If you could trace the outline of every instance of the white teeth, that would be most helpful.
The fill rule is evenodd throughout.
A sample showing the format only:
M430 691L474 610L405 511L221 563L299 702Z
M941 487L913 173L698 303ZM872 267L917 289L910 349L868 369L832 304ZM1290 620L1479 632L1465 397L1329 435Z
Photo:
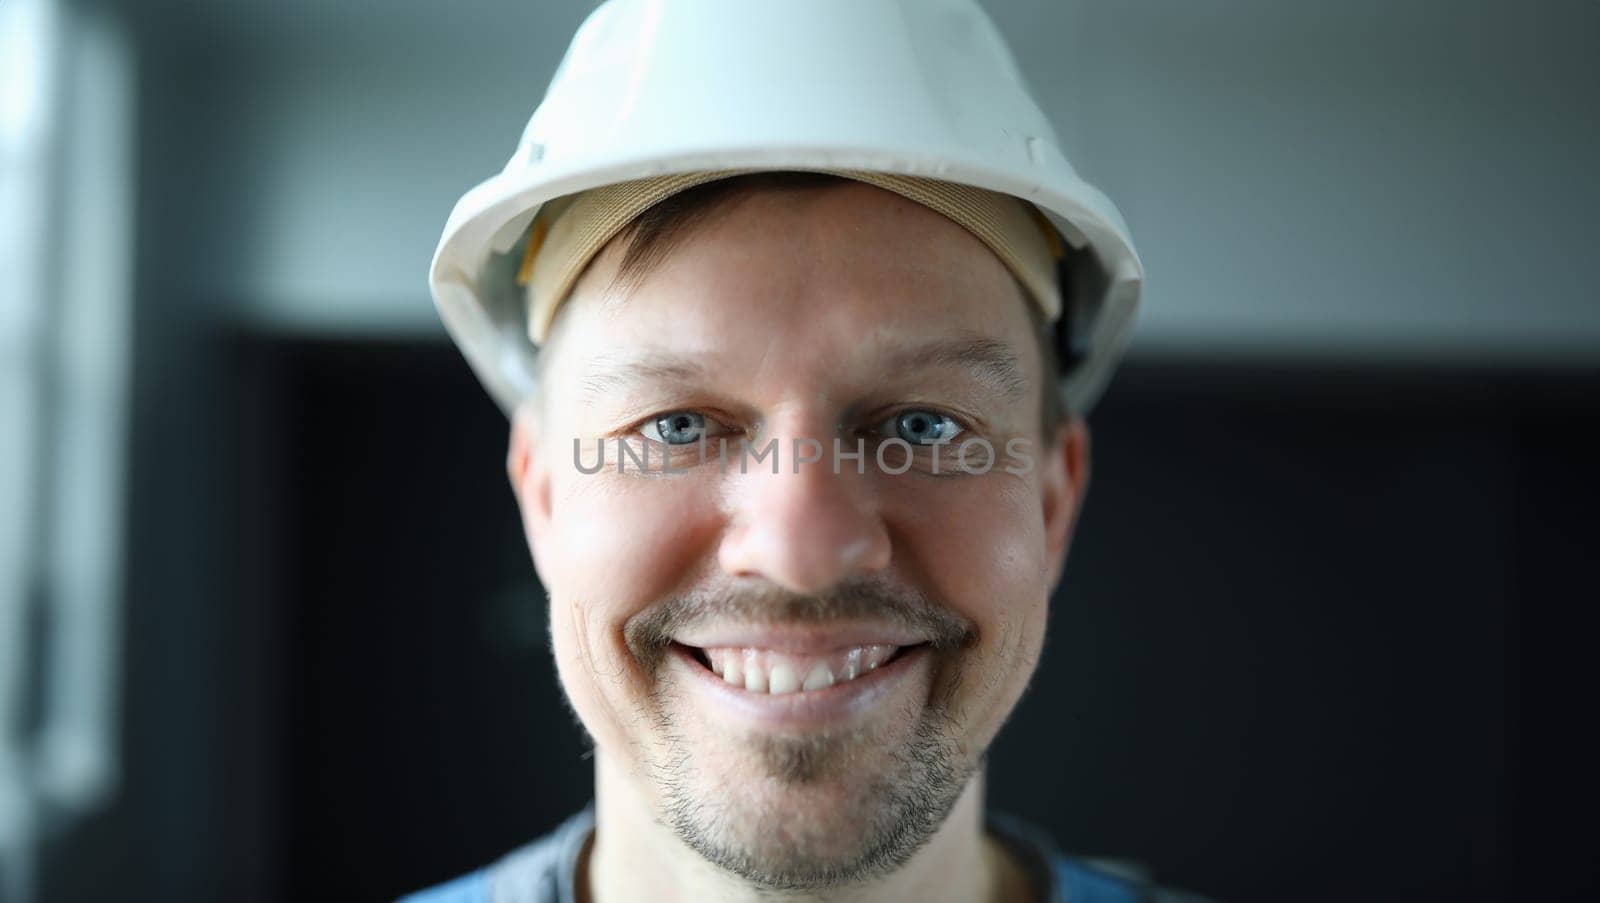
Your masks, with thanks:
M883 665L900 647L884 644L864 644L821 654L792 654L757 648L710 648L701 650L711 670L727 683L750 691L776 695L824 690L836 684L854 680Z
M754 692L767 692L767 677L766 672L759 660L759 651L754 649L745 649L744 654L745 672L744 677L744 685L746 690Z
M826 663L818 661L814 666L804 682L803 689L809 691L824 689L833 685L834 681L833 673ZM777 673L775 668L774 675Z
M846 655L842 679L846 681L855 679L861 673L862 647L852 647Z
M775 695L790 693L800 690L800 682L793 668L785 663L777 663L771 669L768 689L770 694ZM810 684L808 679L805 689L814 689Z

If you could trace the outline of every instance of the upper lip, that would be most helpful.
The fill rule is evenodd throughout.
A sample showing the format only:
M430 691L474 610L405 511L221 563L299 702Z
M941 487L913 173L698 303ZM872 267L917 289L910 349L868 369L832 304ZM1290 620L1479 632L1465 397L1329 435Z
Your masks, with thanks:
M906 628L883 625L862 624L858 625L801 625L785 626L737 625L699 627L686 629L674 635L673 639L683 645L701 649L714 648L756 648L796 654L819 654L853 646L877 644L897 646L913 646L927 642L928 638Z

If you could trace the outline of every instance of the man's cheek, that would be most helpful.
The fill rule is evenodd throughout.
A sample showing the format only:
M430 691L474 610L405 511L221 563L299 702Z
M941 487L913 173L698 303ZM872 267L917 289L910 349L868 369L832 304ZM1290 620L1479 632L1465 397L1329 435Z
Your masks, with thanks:
M603 473L572 477L555 506L552 523L557 562L554 570L562 588L617 604L619 621L660 600L705 551L717 532L716 508L706 500L711 497L684 479Z
M926 572L940 598L981 627L1014 616L1032 605L1046 586L1044 541L1041 503L1025 482L1009 477L990 476L946 484L934 505L925 494L910 494L893 516L906 546L901 553L915 559ZM943 516L927 517L927 510L943 512Z
M638 720L640 700L644 697L637 687L638 677L631 676L625 663L604 636L597 634L595 614L582 601L552 597L552 646L559 678L573 708L598 745L604 749L621 749L627 746L626 726Z
M1048 605L1042 515L1037 496L1025 482L1007 477L968 480L948 487L950 493L941 500L940 510L959 512L959 517L904 519L902 535L940 599L977 626L979 644L966 652L965 671L954 699L963 717L972 719L973 732L986 738L999 726L1027 683L1039 655L1046 624Z

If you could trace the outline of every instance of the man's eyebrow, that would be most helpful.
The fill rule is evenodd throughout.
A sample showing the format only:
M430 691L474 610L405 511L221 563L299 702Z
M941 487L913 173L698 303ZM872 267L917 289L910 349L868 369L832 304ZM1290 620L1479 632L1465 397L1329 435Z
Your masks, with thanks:
M893 369L909 372L943 368L964 369L980 381L989 384L1002 396L1015 401L1026 396L1027 386L1018 355L1008 343L990 338L959 338L892 346L885 359ZM603 395L646 383L709 383L708 371L702 357L652 350L625 354L606 354L591 359L579 385L579 397L586 403L591 403Z
M1025 397L1028 384L1015 349L1003 341L987 338L947 339L898 347L889 355L892 366L907 370L949 367L964 369L981 381L991 384L1002 395L1015 401Z
M589 361L587 372L580 380L579 397L587 404L603 395L646 382L681 382L704 381L707 371L702 362L694 357L657 351L647 351L629 354L609 354L597 356Z

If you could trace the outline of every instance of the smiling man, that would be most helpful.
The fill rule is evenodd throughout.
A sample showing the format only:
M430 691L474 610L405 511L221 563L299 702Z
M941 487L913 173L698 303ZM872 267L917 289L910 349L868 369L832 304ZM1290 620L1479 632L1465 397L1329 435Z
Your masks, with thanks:
M962 226L916 203L865 183L748 176L673 200L607 246L578 283L549 336L536 402L522 409L512 433L511 471L537 567L552 596L552 642L564 687L597 746L597 816L606 833L595 844L589 869L597 899L641 899L641 888L682 887L686 899L713 899L741 884L780 889L837 889L870 884L877 894L904 899L988 899L1016 873L997 845L981 844L981 756L1032 674L1043 636L1047 597L1085 480L1084 434L1077 420L1064 422L1042 443L1041 410L1053 390L1024 292L996 255ZM1019 436L1043 446L1033 467L980 469L976 451L961 469L952 442L970 435L1000 448ZM659 463L645 471L625 458L590 475L573 466L575 438L583 461L601 459L583 447L617 439ZM785 456L809 439L828 443L820 461ZM623 281L620 270L649 249L657 262ZM738 452L706 453L700 445L732 438ZM934 451L951 460L932 474Z
M434 262L432 286L450 332L512 421L508 471L549 606L551 644L566 697L595 744L595 803L543 838L483 870L413 897L425 901L846 900L1048 901L1177 899L1060 854L1040 832L985 809L985 753L1026 688L1042 652L1047 616L1089 477L1087 412L1122 347L1139 287L1139 265L1113 207L1072 173L989 22L969 0L674 0L669 4L612 0L587 21L508 167L457 205Z

